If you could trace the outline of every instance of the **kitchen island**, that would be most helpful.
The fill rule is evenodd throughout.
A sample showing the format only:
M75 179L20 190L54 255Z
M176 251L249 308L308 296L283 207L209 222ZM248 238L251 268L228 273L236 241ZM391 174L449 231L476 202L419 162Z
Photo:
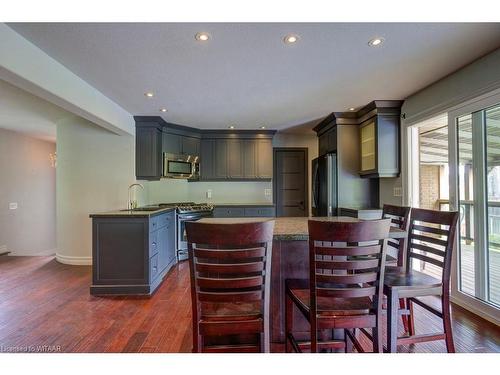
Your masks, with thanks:
M293 278L304 279L309 279L309 250L308 219L327 221L339 221L356 222L361 220L353 217L279 217L274 219L256 218L205 218L199 221L207 223L238 223L252 221L260 221L275 220L275 224L273 240L271 272L270 328L271 332L271 343L284 343L284 338L285 280ZM294 316L294 326L297 330L298 335L308 336L309 325L301 315L297 312ZM390 238L406 238L406 231L391 227Z
M175 235L175 207L147 207L142 209L122 210L91 214L92 222L92 284L89 291L93 295L151 295L161 283L164 276L176 262Z

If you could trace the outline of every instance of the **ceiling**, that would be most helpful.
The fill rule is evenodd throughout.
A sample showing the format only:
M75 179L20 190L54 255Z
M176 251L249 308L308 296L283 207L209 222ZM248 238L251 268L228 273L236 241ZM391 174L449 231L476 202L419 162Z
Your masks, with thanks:
M68 113L58 107L39 98L4 81L0 80L0 128L19 132L32 137L52 142L56 142L56 122L60 119L68 116Z
M500 24L383 23L166 23L11 23L8 25L132 114L162 116L166 121L201 128L226 128L233 123L239 129L255 129L263 125L270 129L285 129L321 118L333 111L344 111L351 107L358 108L375 99L402 99L500 46ZM291 33L299 35L299 42L285 45L282 37ZM201 31L207 31L211 37L208 42L195 41L194 35ZM368 47L368 41L375 37L383 37L386 41L379 47ZM156 94L151 100L143 95L148 90ZM165 114L158 110L163 107L169 109Z

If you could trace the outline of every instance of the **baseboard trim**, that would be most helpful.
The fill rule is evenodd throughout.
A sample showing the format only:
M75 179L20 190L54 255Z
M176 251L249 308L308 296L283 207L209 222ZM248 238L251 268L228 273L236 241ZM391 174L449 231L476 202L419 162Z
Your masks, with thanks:
M71 265L92 265L92 257L81 257L69 256L63 255L56 253L56 259L59 263Z
M51 249L36 253L22 253L16 252L14 251L9 254L11 256L52 256L56 254L57 250L58 249ZM0 253L2 252L0 247Z
M478 308L477 308L467 301L463 300L462 298L458 298L455 296L450 296L450 301L454 303L480 317L494 324L499 325L500 325L500 320L495 316L485 311Z

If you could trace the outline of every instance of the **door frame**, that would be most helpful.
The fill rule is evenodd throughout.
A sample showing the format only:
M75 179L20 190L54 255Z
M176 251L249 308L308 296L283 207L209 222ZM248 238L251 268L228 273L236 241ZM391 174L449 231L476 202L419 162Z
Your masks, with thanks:
M304 170L305 198L304 202L305 210L305 217L310 216L309 198L309 164L308 147L273 147L273 179L272 183L273 193L273 201L275 205L275 209L276 213L278 212L277 203L277 158L276 156L278 152L283 151L303 151L305 156Z

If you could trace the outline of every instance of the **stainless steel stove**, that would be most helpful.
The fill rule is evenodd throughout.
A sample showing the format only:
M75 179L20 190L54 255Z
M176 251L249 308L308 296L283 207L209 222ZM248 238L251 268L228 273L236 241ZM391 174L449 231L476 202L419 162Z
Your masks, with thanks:
M213 206L206 203L182 202L176 203L162 203L158 205L161 207L176 207L176 241L177 259L180 261L188 258L187 247L187 241L185 227L185 223L188 221L196 221L202 218L213 216Z

